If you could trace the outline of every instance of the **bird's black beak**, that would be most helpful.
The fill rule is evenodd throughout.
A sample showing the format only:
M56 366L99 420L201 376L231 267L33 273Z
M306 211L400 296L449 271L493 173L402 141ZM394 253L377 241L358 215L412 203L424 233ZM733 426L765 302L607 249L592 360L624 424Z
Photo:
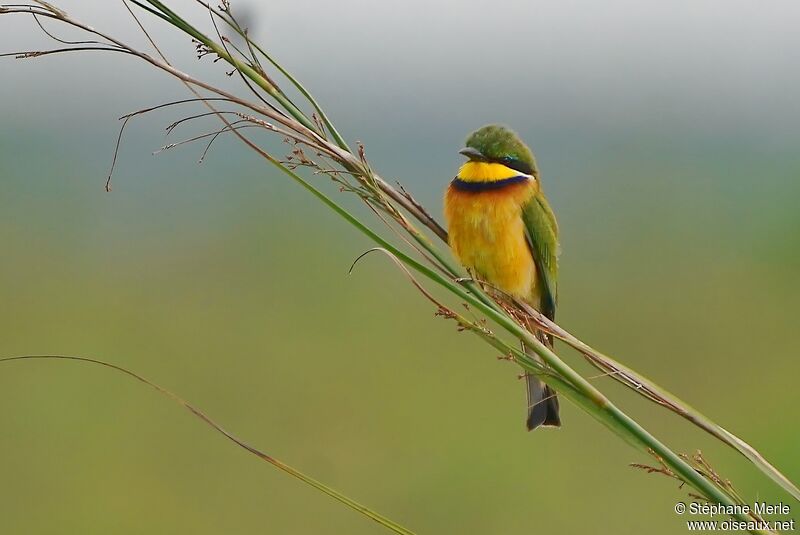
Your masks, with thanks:
M469 158L470 160L485 161L486 157L482 153L476 149L471 147L465 147L459 151L459 153Z

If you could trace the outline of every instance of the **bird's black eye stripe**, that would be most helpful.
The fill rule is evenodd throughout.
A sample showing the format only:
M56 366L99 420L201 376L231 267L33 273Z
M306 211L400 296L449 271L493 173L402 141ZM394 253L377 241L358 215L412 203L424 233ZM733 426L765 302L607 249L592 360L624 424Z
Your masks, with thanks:
M525 174L532 175L534 170L528 164L510 156L506 156L501 158L497 161L503 165L510 168Z

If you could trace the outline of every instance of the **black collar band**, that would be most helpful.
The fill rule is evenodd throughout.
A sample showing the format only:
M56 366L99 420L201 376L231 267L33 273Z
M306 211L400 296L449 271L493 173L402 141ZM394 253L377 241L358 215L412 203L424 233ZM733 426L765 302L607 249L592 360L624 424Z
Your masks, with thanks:
M459 190L464 191L478 192L496 190L510 185L524 182L528 180L530 176L522 175L511 177L505 179L493 181L465 181L457 177L451 182L452 186Z

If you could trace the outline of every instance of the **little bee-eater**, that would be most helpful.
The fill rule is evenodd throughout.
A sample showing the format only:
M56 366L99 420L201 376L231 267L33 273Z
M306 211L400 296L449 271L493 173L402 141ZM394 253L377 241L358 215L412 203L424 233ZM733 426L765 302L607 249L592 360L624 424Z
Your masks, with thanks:
M557 296L558 254L558 230L555 217L542 191L539 174L533 154L516 133L502 126L487 125L472 133L460 153L468 158L448 187L445 197L445 214L448 224L449 244L455 256L472 274L492 288L521 300L554 320ZM559 405L555 393L537 377L528 374L526 378L528 401L527 428L531 430L539 426L560 426ZM551 346L552 340L539 331L536 336Z

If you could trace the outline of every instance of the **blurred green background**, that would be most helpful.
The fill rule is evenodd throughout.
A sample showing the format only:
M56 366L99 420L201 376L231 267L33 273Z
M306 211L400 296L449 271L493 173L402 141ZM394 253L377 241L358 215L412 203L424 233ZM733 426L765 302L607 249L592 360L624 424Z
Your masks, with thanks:
M524 432L524 387L488 347L442 321L385 259L370 256L349 276L349 264L371 244L234 140L221 140L204 164L197 165L201 144L150 156L163 142L163 126L199 108L172 110L133 122L123 143L112 194L102 191L121 114L187 94L179 84L130 59L91 54L0 64L0 355L59 353L97 357L128 367L187 398L244 439L421 533L683 533L685 528L672 506L687 495L673 481L628 468L627 463L648 461L568 403L561 432ZM254 33L312 88L349 140L364 140L371 163L386 177L400 179L439 215L442 191L461 161L457 152L467 132L487 122L504 122L517 129L535 150L563 235L560 323L582 338L649 376L746 439L796 481L800 478L798 450L798 270L800 266L800 164L796 3L698 2L410 2L401 7L363 1L250 4L238 1ZM103 369L65 362L20 362L0 365L0 532L12 534L205 533L382 533L380 527L250 456L147 388ZM751 500L787 498L742 459L683 422L604 379L597 384L680 452L698 449ZM145 45L118 2L72 0L59 3L79 18ZM195 62L189 41L146 19L171 54L194 73L236 88L210 61ZM32 21L1 16L0 47L4 51L46 46ZM174 3L207 29L207 16L184 0ZM176 140L215 125L210 122L176 133ZM594 375L575 355L568 361Z

